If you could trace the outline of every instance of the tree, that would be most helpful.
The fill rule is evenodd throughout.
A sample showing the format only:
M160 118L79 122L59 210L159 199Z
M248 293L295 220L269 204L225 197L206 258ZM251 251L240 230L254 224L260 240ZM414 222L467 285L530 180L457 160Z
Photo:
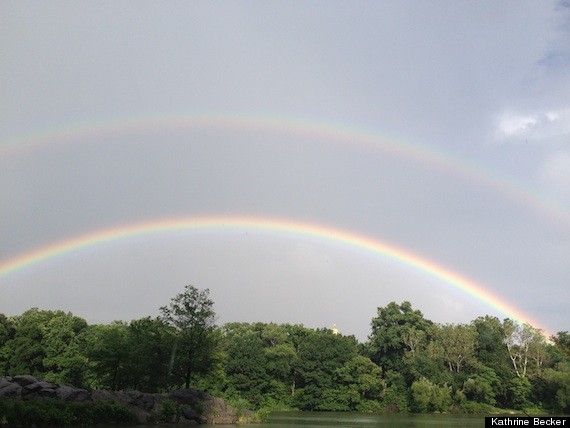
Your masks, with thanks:
M381 377L381 368L375 364L368 358L361 355L357 355L347 362L340 368L335 371L336 382L338 390L338 396L344 398L349 411L364 411L379 410L381 396L386 384Z
M271 378L271 386L269 394L269 398L286 405L290 405L293 394L291 386L294 384L295 370L297 362L297 352L285 328L282 326L272 324L265 324L261 332L261 337L264 342L264 350L266 361L267 372Z
M169 364L173 350L175 336L172 328L164 323L160 318L152 319L149 317L131 321L128 330L128 338L130 353L131 368L130 372L132 387L138 390L149 392L157 392L168 387L168 376Z
M570 334L566 331L562 331L551 337L552 342L556 345L556 350L568 359L570 359Z
M505 335L504 342L506 346L516 374L520 378L526 377L529 360L534 360L537 368L541 367L546 354L545 349L545 341L542 332L526 323L522 325L510 319L505 319L504 324L504 329Z
M482 365L477 369L478 373L471 377L470 377L464 382L462 391L467 399L481 403L484 403L492 405L496 405L495 392L497 388L497 385L501 383L495 372L492 368Z
M416 411L422 412L445 411L449 410L451 403L451 387L446 385L442 386L439 386L427 379L423 378L414 382L411 387L414 406Z
M437 325L434 331L434 342L432 343L431 350L434 356L440 357L444 359L450 371L460 373L465 363L472 361L474 357L476 341L476 331L471 325L454 325L448 324L446 325Z
M356 355L356 340L351 336L336 335L330 331L322 331L318 330L309 334L304 341L299 344L297 372L297 382L298 388L295 393L295 402L301 410L348 410L338 396L336 388L336 370L341 368Z
M41 377L45 372L44 361L45 355L45 349L42 344L45 328L51 317L54 312L48 311L43 311L36 308L33 308L12 319L15 331L12 340L8 341L5 346L4 352L6 360L6 372L8 375L29 374Z
M129 347L128 331L128 327L125 322L116 321L109 325L91 325L83 335L85 346L84 352L89 361L90 372L93 376L89 381L91 387L95 389L102 389L119 390L127 388L131 385L131 376L132 362L130 359L132 354Z
M484 367L480 369L477 367L477 372L485 371L485 367L492 369L498 378L500 382L492 382L494 390L494 395L498 405L506 406L508 402L507 386L513 376L513 372L507 348L504 343L505 331L502 323L497 317L485 316L474 320L472 324L477 332L477 342L475 350L475 357Z
M372 332L369 338L368 347L371 360L381 366L384 372L388 370L401 370L403 366L403 359L405 355L413 356L417 353L420 346L424 342L432 324L432 322L425 319L419 310L413 310L410 302L406 301L399 305L393 301L384 308L379 307L377 310L378 316L372 319Z
M545 373L547 378L553 386L553 393L550 398L550 406L552 410L558 413L566 414L570 413L570 359L566 361L558 363L555 368L548 368Z
M44 375L44 379L55 383L69 383L79 387L84 387L87 360L82 354L81 334L87 327L87 323L84 319L74 316L70 313L66 314L60 311L56 311L45 327L44 331L43 344L46 353L43 363L46 371Z
M228 358L226 365L226 369L230 391L230 395L236 394L246 399L249 403L258 408L263 404L263 400L270 387L270 377L267 371L267 360L265 354L262 340L259 336L259 333L253 330L250 330L233 336L229 344L227 352Z
M213 302L209 297L209 289L201 291L191 285L187 285L184 291L171 299L170 305L161 307L162 320L176 331L175 351L171 362L172 374L175 383L179 381L189 388L193 375L207 373L215 363L213 357L215 345L215 313L213 309Z
M79 335L88 326L84 320L62 311L41 310L33 308L7 322L0 324L0 331L5 323L8 336L12 338L7 341L3 349L4 370L8 375L29 374L54 382L62 383L67 382L82 386L85 363L80 351Z
M15 330L12 320L8 318L3 314L0 314L0 375L6 375L6 369L7 371L6 362L7 355L5 354L6 350L5 346L7 342L14 338Z

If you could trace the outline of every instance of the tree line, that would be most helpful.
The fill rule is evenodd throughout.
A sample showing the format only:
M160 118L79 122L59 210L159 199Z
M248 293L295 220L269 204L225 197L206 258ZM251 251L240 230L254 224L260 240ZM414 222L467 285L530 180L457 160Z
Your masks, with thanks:
M539 329L507 319L483 316L467 324L438 324L427 319L408 302L392 302L378 310L371 322L371 332L365 344L330 329L312 329L299 325L267 323L227 323L218 327L209 291L188 286L166 306L160 308L160 317L93 325L69 312L33 309L11 318L0 313L0 373L6 375L30 374L48 381L91 389L123 390L134 389L146 392L162 392L173 388L194 387L227 399L235 405L256 409L273 408L331 411L493 412L498 408L537 412L570 413L570 335L565 331L547 339Z

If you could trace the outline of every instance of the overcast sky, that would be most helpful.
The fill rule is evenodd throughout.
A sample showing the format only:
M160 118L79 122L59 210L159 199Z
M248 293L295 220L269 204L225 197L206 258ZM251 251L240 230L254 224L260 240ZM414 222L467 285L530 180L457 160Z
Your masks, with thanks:
M282 219L343 230L397 246L473 280L553 333L569 329L570 285L570 4L566 1L397 1L181 2L48 2L2 1L0 9L0 263L42 247L81 235L137 222L170 218L218 215ZM251 321L302 323L309 327L337 327L365 341L378 306L406 300L436 322L468 322L480 315L504 313L420 270L352 247L290 233L229 229L154 234L88 247L0 276L0 313L14 316L32 307L70 311L92 323L152 316L187 284L210 289L219 321Z

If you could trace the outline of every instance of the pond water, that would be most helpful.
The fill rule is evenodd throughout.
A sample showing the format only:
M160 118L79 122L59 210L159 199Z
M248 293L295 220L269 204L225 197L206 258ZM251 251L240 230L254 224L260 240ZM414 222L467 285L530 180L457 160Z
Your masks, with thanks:
M262 424L244 424L237 427L242 428L291 428L348 427L413 427L417 428L426 427L484 427L484 415L425 414L393 414L359 413L311 412L276 412L271 414L267 422ZM216 425L215 428L223 428L236 427L236 425ZM178 427L181 425L172 425L171 428Z

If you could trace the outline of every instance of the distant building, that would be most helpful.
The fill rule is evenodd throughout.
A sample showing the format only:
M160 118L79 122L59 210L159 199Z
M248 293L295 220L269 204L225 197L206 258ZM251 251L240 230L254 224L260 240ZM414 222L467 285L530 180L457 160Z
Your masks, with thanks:
M334 335L336 335L340 334L338 329L337 328L336 324L337 323L333 324L332 331Z

